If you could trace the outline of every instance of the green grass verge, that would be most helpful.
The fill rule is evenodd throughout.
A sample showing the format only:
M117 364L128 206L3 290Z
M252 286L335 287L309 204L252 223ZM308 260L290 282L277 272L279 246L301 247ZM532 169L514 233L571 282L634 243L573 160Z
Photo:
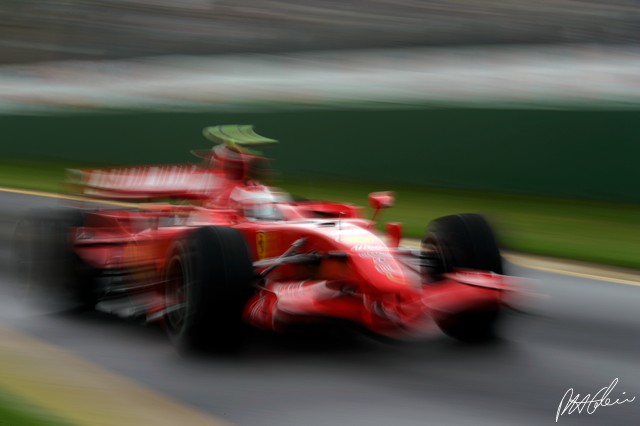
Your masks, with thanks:
M72 423L67 422L55 415L50 413L43 409L35 406L13 395L0 390L0 425L5 426L70 426Z
M396 205L382 214L381 221L395 221L404 223L404 236L421 238L429 221L440 216L464 212L477 212L485 214L494 225L505 248L516 251L632 268L640 270L640 205L550 198L521 195L476 192L397 185L373 184L334 181L324 178L307 178L282 180L275 183L291 193L309 198L352 202L366 207L368 192L392 189L396 194ZM0 164L0 185L52 191L63 191L63 165L39 165L23 163Z
M55 192L60 192L64 191L65 168L71 166L58 163L50 163L44 164L40 163L18 162L12 162L10 163L0 163L0 186Z

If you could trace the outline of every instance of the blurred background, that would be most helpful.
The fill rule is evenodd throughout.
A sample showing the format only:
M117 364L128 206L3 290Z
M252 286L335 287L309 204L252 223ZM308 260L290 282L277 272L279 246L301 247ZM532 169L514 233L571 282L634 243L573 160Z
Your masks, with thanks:
M90 1L7 0L0 3L0 185L62 191L65 167L187 162L190 149L209 147L200 130L209 124L254 123L258 132L283 142L268 152L280 174L278 184L301 195L347 200L365 204L367 190L396 189L398 205L386 218L405 222L407 235L419 238L429 217L461 211L485 211L505 228L504 245L514 250L640 268L639 182L640 92L640 9L634 0L602 2L583 0L503 1L427 0L316 1L136 0Z
M271 53L276 52L412 46L444 46L490 44L592 43L601 44L636 43L640 31L640 13L634 0L613 0L606 2L591 0L544 0L533 2L522 0L495 1L449 0L345 0L293 1L279 0L186 0L178 2L167 0L4 0L0 6L2 25L0 32L0 61L7 63L77 59L105 59L172 54Z

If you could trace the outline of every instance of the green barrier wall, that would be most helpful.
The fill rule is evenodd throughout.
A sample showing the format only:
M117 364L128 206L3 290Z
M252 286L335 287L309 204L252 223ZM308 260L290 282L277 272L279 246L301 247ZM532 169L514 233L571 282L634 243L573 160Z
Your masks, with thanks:
M47 116L0 116L1 140L0 155L7 160L24 158L126 164L194 161L188 149L209 147L208 141L201 136L201 129L209 125L233 123L255 124L258 133L279 139L282 143L268 150L267 154L276 159L274 167L288 177L312 174L352 180L373 181L539 194L557 196L640 202L640 174L637 163L640 158L640 113L633 111L521 110L441 108L436 109L426 107L403 110L310 110L239 113L202 112L192 113L139 112L123 114L59 114Z

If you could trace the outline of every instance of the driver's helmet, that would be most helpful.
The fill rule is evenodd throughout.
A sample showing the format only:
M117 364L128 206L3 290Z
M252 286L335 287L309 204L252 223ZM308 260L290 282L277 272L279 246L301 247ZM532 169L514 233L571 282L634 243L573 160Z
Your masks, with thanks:
M282 217L276 205L278 198L268 187L261 185L248 186L238 187L233 190L230 195L230 202L231 206L243 212L244 216L250 219L259 220L281 220Z
M246 160L241 152L230 148L224 145L220 145L213 149L213 157L217 160L223 171L226 178L230 180L236 181L245 179L246 175Z
M237 150L224 145L221 145L213 149L213 156L221 167L226 178L233 181L248 180L266 181L271 177L270 162L267 158Z

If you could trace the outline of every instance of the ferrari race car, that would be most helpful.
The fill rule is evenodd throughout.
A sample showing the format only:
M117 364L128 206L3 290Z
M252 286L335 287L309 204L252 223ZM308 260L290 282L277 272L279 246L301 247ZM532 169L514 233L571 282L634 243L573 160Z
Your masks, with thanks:
M282 191L261 184L258 179L267 173L267 160L256 151L257 146L277 142L256 134L251 125L224 125L204 129L204 135L216 144L211 150L193 152L204 160L202 164L89 169L72 171L74 187L86 197L110 200L112 205L97 207L77 206L58 211L38 212L16 225L17 263L25 280L46 288L79 306L162 323L174 343L185 348L223 350L238 347L250 326L273 331L286 331L289 325L335 319L358 325L377 335L399 339L420 336L438 327L447 335L467 342L490 338L505 306L505 297L510 290L509 277L504 276L501 256L492 228L481 215L461 214L435 219L428 227L420 249L401 248L401 225L389 222L385 236L375 230L373 218L394 203L392 192L370 193L369 202L374 211L372 220L362 217L360 208L346 203L294 200ZM148 201L131 207L124 201Z

